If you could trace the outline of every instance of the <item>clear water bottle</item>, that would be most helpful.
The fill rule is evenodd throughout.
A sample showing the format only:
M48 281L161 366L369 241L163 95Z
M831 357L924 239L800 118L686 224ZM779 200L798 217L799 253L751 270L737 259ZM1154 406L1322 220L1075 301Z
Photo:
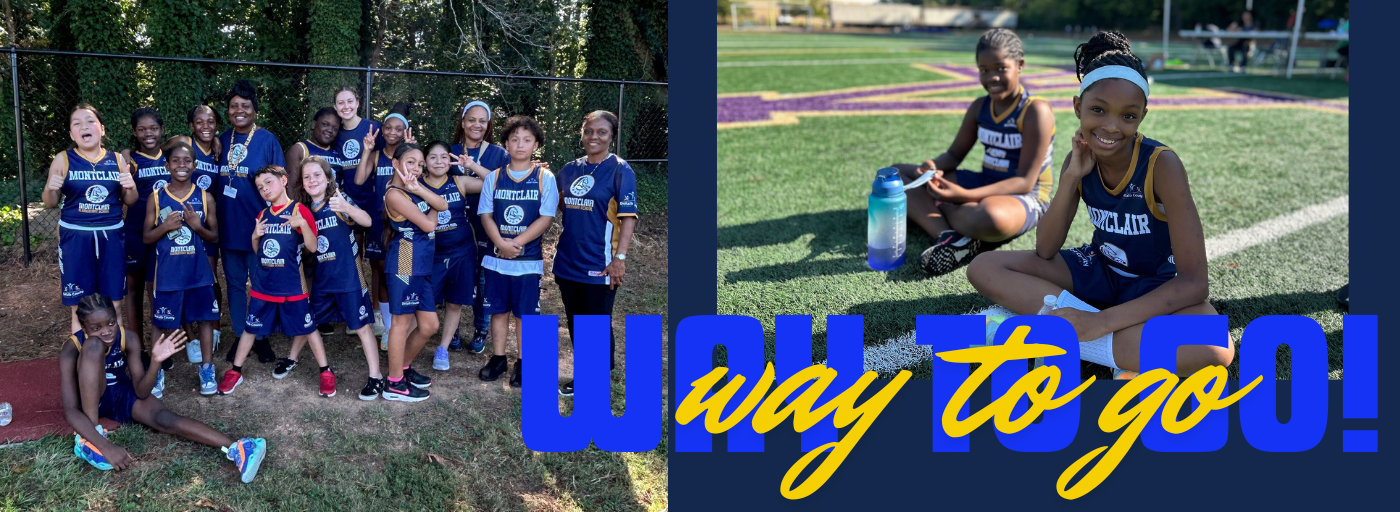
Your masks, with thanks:
M905 263L907 202L904 191L922 185L934 177L935 172L926 172L918 179L907 185L903 184L897 168L888 167L879 170L872 186L872 191L868 198L868 264L873 270L884 271L895 270Z
M1046 295L1043 299L1043 306L1036 315L1045 315L1056 309L1057 303L1057 297L1054 295ZM1037 357L1034 361L1033 368L1037 368L1044 365L1044 357Z
M7 402L0 402L0 426L8 425L12 420L13 411L11 405Z

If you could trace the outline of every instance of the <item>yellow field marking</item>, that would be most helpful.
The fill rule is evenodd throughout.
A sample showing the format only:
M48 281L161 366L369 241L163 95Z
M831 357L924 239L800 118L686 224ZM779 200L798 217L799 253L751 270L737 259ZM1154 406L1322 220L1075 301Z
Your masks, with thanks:
M792 125L799 124L802 117L833 117L959 114L964 114L966 109L901 109L897 110L822 111L778 111L770 112L770 120L726 123L717 123L717 130L758 127ZM1276 104L1233 105L1162 105L1151 107L1155 110L1206 110L1211 109L1254 110L1303 109L1349 116L1349 112L1335 110L1312 105L1280 103ZM1054 113L1072 113L1073 108L1052 108Z

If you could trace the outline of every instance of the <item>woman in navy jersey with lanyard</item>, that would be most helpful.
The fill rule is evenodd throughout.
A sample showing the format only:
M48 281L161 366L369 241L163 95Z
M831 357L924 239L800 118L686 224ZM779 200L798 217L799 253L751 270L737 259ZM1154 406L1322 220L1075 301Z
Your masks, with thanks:
M284 153L275 136L267 130L258 128L255 122L258 111L257 92L249 80L239 80L226 95L227 115L232 127L220 136L220 145L223 150L217 202L220 247L223 255L231 323L236 337L241 337L245 331L248 303L248 286L250 271L258 265L251 241L257 215L268 205L260 196L253 181L253 172L266 165L284 166ZM252 346L261 363L272 362L277 359L266 339L260 339ZM236 344L231 344L226 360L233 358Z
M163 188L170 180L170 174L165 165L165 156L160 146L164 140L164 125L162 115L153 107L142 107L133 112L131 119L131 136L132 148L122 151L122 156L134 167L133 176L137 191L137 201L128 208L128 218L132 220L124 223L127 276L127 287L129 298L126 302L126 326L137 335L136 341L143 344L145 332L144 326L148 319L144 313L144 305L149 289L146 285L152 281L154 248L144 243L142 233L147 201L153 191Z
M192 136L177 135L170 138L166 145L176 141L192 146L194 157L195 168L192 180L196 186L210 194L212 201L219 197L219 156L222 154L218 136L219 116L212 107L200 104L187 111L187 122ZM207 241L204 243L211 270L217 273L219 248L217 243ZM213 288L216 300L223 300L223 292L216 279ZM216 346L219 332L216 325L214 332ZM226 311L227 301L219 310Z
M574 337L574 315L612 315L617 286L624 284L626 255L637 220L636 189L635 175L629 164L608 150L617 134L617 116L610 112L596 110L585 117L580 135L587 156L568 163L560 170L557 179L560 201L558 210L563 227L557 247L553 271L565 310L572 343ZM560 395L573 396L573 383L572 378L559 386ZM610 361L615 369L615 339L610 332Z
M509 163L510 158L505 149L494 143L491 125L492 114L489 105L480 100L470 102L464 107L453 136L450 152L458 161L451 168L452 175L466 174L481 179L489 173L502 167ZM481 353L489 336L490 316L483 312L482 305L485 273L477 272L475 296L472 306L475 333L469 344L469 352ZM476 241L476 266L480 267L482 258L487 254L490 243L483 229L479 216L473 214L467 216ZM450 350L462 350L462 345L455 329L448 346ZM480 193L473 193L464 197L473 208L480 200Z
M41 199L47 208L61 207L59 226L59 264L63 304L71 309L70 327L72 332L82 331L75 308L82 297L98 292L113 300L118 311L126 292L124 271L125 259L122 206L136 203L136 187L125 158L103 147L104 128L98 110L83 102L69 113L70 138L75 146L55 155Z

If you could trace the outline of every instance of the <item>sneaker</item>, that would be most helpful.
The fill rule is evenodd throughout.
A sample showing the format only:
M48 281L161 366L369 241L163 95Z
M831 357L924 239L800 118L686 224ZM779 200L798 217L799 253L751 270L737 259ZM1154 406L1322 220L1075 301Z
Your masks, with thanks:
M1130 380L1138 376L1138 372L1136 372L1120 369L1115 368L1113 371L1113 380Z
M240 372L232 370L229 370L224 373L223 378L218 387L219 394L224 395L230 394L235 390L237 386L243 382L243 379Z
M274 352L266 338L260 338L256 338L252 350L257 356L260 363L270 363L276 361L277 359Z
M438 346L435 352L432 366L434 370L442 371L446 371L450 369L448 351L447 347Z
M332 370L328 368L326 371L321 372L320 377L320 387L319 392L320 396L327 398L333 398L336 394L336 379Z
M382 336L387 330L384 326L381 316L376 309L374 316L374 322L372 325L372 332L374 336Z
M198 372L200 380L200 394L207 396L217 393L218 387L215 378L214 364L202 364Z
M383 335L377 334L375 335L380 336L380 342L379 347L381 352L388 352L388 333L384 331Z
M334 334L334 330L333 326L329 323L319 323L317 329L319 333L323 338L328 337Z
M508 368L506 356L493 355L488 361L486 365L479 371L479 379L485 381L495 381L502 374L506 372Z
M930 275L938 276L946 274L968 263L979 254L993 250L1010 241L992 242L986 242L962 235L952 230L945 230L939 236L937 242L922 253L919 263L921 268Z
M355 329L351 329L347 323L345 326L344 333L347 335L356 335L357 333Z
M476 335L472 339L468 347L468 352L475 354L479 354L483 352L486 344L487 334L485 331L477 331Z
M212 336L213 340L211 346L212 352L217 352L221 336L221 331L217 330L213 330Z
M287 358L282 358L277 363L273 372L273 377L277 379L281 379L285 377L298 365L297 361Z
M231 446L222 448L228 459L235 463L243 483L249 483L253 480L266 453L266 441L262 438L244 438L237 441Z
M410 368L404 370L404 379L414 386L420 389L426 389L430 387L432 383L432 378L422 375Z
M510 379L509 384L514 387L521 387L522 381L522 360L518 358L515 363L512 375Z
M358 396L362 401L372 401L377 399L384 390L385 380L370 377L366 385L361 391Z
M409 385L406 377L396 383L391 381L387 382L382 393L386 400L410 402L417 402L425 400L429 397L429 392L425 390Z
M567 397L572 397L574 393L573 387L574 381L571 379L566 382L559 385L559 395Z
M160 368L163 370L169 370L173 369L173 359L167 359L161 363Z
M151 395L158 399L163 399L163 392L165 385L165 379L164 370L158 370L157 380L151 391Z
M186 352L187 358L190 363L202 363L203 359L200 341L196 339L187 341L186 346Z
M459 334L454 333L453 337L451 339L447 348L452 351L459 351L463 350L463 345L460 338Z
M79 435L75 434L74 439L75 439L74 452L76 456L92 465L97 469L105 471L112 470L113 467L98 450L95 445L84 439ZM107 434L101 425L97 425L96 428L99 434L106 438Z

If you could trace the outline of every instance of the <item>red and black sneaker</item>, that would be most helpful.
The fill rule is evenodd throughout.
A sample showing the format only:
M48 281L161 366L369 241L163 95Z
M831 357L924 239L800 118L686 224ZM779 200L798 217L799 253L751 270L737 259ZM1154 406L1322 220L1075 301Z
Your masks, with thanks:
M243 379L240 372L231 369L226 371L218 387L219 394L226 395L230 394L235 390L237 386L243 382Z

